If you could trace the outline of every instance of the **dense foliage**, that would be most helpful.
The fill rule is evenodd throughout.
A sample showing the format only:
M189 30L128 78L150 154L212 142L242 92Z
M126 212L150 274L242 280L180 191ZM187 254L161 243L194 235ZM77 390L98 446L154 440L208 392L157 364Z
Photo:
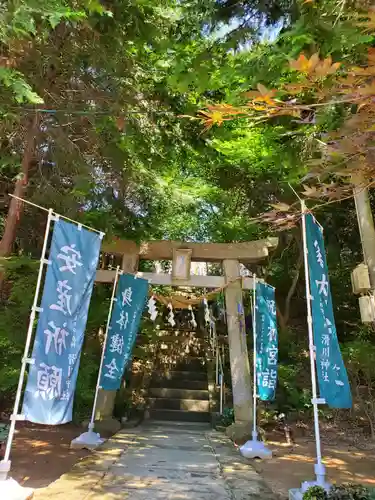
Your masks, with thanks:
M332 487L328 493L322 488L318 486L312 487L307 490L303 496L303 500L371 500L375 498L375 490L358 484L350 484L336 485L332 486Z
M251 114L226 120L225 114L212 111L212 106L243 106L245 93L257 91L258 107L273 98L266 90L300 85L297 96L305 105L315 103L317 96L303 87L301 73L292 69L289 61L297 61L302 52L341 63L342 74L354 65L364 65L374 41L370 19L366 30L357 21L366 22L366 3L271 1L194 1L115 0L111 2L45 0L38 2L10 2L0 11L0 140L0 185L1 273L0 350L3 361L0 371L0 405L7 408L15 387L28 320L46 213L11 200L6 194L13 193L105 231L109 239L114 236L135 240L164 239L229 242L255 240L273 232L271 228L254 220L280 201L289 206L296 201L289 184L297 189L308 170L307 159L321 160L318 146L323 134L337 130L347 118L347 107L333 104L312 115L309 109L305 116L278 115L259 121ZM357 405L351 417L375 434L374 365L375 348L370 329L360 326L357 300L351 293L350 272L363 258L354 204L350 198L322 206L316 214L326 229L326 242L337 325ZM276 286L280 336L280 385L274 411L301 416L310 412L304 289L300 229L295 226L279 234L280 245L269 261L251 268ZM110 291L100 284L94 291L81 365L76 404L79 416L84 415L91 403L100 352L99 328L104 325Z

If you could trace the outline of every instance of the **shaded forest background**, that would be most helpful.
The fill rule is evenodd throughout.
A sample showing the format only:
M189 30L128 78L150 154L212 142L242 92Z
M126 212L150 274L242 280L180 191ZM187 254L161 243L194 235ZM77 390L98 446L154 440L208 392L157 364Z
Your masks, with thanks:
M314 157L325 134L340 127L348 109L344 104L332 105L304 121L286 115L258 122L249 118L235 119L203 132L203 123L185 117L194 117L209 104L240 104L245 94L261 83L272 89L299 81L300 75L290 69L289 61L304 53L309 57L315 53L341 63L343 75L353 64L365 66L369 50L374 46L372 15L366 2L270 0L215 1L99 0L42 0L37 4L26 0L10 2L0 10L0 208L1 306L0 315L0 409L7 410L15 393L47 214L10 200L10 192L106 232L107 239L117 237L136 240L161 239L226 242L255 240L274 233L272 228L253 221L273 204L296 201L289 184L298 191L308 171L307 161ZM351 292L350 272L363 258L354 204L351 198L321 207L315 214L324 227L337 329L350 374L356 405L352 412L326 413L326 418L355 422L375 435L375 345L372 328L360 324L358 301ZM302 417L310 412L305 301L300 232L298 226L279 233L280 245L269 261L253 269L276 287L280 335L280 380L276 409ZM105 285L96 285L93 295L78 383L76 401L76 418L87 416L92 403L101 347L97 329L105 324L110 291ZM357 20L370 20L367 30Z

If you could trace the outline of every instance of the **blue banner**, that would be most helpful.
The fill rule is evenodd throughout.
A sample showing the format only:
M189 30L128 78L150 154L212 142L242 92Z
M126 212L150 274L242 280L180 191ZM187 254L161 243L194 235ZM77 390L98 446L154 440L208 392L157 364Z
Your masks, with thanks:
M148 281L128 274L124 274L119 277L118 286L105 348L104 358L100 382L100 387L105 390L115 390L119 389L124 370L130 360L134 344L138 330L142 314L148 295Z
M102 237L97 233L86 230L79 226L57 219L54 227L44 288L32 356L34 363L30 366L27 384L24 397L23 412L27 420L35 423L53 425L63 424L72 420L72 408L82 346L91 296L96 273Z
M260 399L264 401L269 401L274 399L276 390L277 380L278 347L278 339L276 313L275 292L274 288L266 284L256 281L256 359L257 381L257 393Z
M326 403L333 408L350 408L352 404L351 392L345 366L341 354L336 331L325 251L323 235L323 230L311 214L305 214L306 226L306 235L308 255L309 274L314 342L316 349L316 363L318 380L320 392L320 397L325 399Z

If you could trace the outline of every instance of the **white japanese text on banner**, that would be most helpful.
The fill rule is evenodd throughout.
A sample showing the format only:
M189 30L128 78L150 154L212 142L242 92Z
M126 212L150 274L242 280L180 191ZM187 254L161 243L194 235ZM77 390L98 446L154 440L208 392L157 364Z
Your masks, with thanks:
M266 284L257 281L256 286L256 358L257 384L257 393L260 399L266 401L274 400L275 395L277 380L278 346L278 340L276 314L275 293L274 288Z
M122 274L119 279L115 302L110 323L105 350L102 372L100 380L100 387L105 390L116 390L120 387L122 375L130 359L142 315L148 296L148 281L128 274Z
M23 413L26 419L35 423L54 425L64 424L72 420L72 408L82 346L93 285L95 278L101 243L100 234L83 229L76 225L58 219L54 226L48 266L32 356L34 363L30 367L23 405Z
M320 397L325 399L328 406L335 408L350 408L352 404L351 393L346 370L341 354L336 331L328 273L322 229L311 214L304 215L306 223L306 232L311 300L313 332L316 351L316 364L320 393Z

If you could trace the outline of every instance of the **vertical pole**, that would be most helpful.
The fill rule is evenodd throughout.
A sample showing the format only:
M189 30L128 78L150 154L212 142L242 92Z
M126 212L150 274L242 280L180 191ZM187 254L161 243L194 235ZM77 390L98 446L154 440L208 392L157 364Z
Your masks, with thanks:
M219 383L219 355L220 355L219 351L219 347L216 335L216 330L215 332L215 343L216 349L215 347L216 353L216 385L220 384Z
M224 414L223 413L223 372L221 372L220 377L220 415Z
M220 355L219 351L219 347L217 339L216 330L216 325L211 314L210 315L210 331L212 332L213 344L213 351L215 358L215 381L216 387L219 383L219 355Z
M310 286L309 275L308 255L306 231L306 219L305 221L306 207L305 202L301 199L302 222L303 242L304 258L305 278L307 313L308 332L309 338L309 346L312 390L312 399L314 419L317 463L315 465L315 472L318 485L325 486L325 468L322 462L319 422L318 407L316 374L315 355L316 349L314 343L313 333Z
M37 281L33 303L31 310L25 346L22 361L20 375L18 384L13 412L11 416L11 422L4 457L1 463L8 463L9 467L5 474L5 480L7 472L10 470L10 464L9 460L15 429L16 422L19 412L19 408L26 369L27 364L32 361L28 358L33 332L34 323L38 306L39 295L42 279L46 253L50 228L53 215L53 210L49 208L46 227L39 268Z
M212 322L210 322L209 327L209 342L211 346L212 350L213 356L215 355L215 348L213 340L213 333Z
M219 357L220 372L219 376L220 394L220 415L224 414L223 413L223 392L224 374L223 361L219 346L218 345Z
M225 348L223 344L221 347L222 371L222 400L223 408L226 403L225 392L225 383L224 376L225 358Z
M89 431L93 431L94 427L95 418L95 414L97 403L98 395L100 387L100 382L105 353L105 351L107 340L110 323L113 308L113 304L115 300L115 296L118 279L120 273L119 266L117 266L114 281L110 304L108 314L106 327L103 345L99 370L96 387L91 419L88 427Z
M256 285L257 283L256 274L253 274L253 326L253 387L253 430L252 434L253 440L257 440L258 435L257 430L257 354L256 345L257 341L256 322Z

